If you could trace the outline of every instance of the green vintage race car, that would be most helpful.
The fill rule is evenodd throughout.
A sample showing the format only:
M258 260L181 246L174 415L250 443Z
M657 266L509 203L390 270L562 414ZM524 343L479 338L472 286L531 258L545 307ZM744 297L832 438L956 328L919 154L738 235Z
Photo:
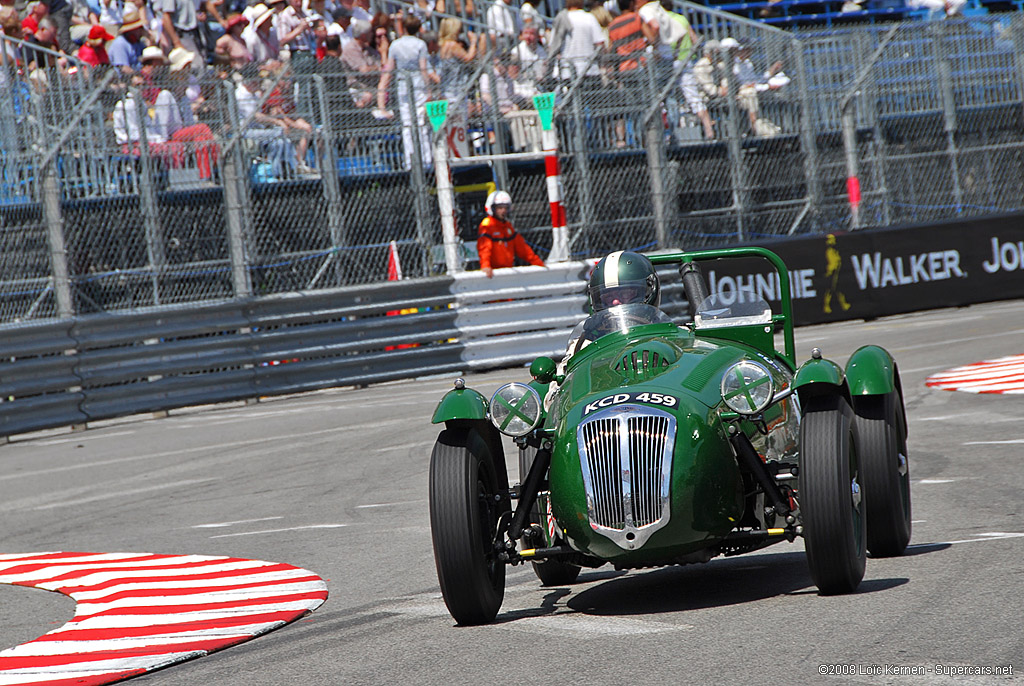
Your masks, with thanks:
M437 571L445 604L459 625L493 621L503 601L506 565L531 562L543 585L572 584L582 568L611 564L620 569L703 562L719 555L737 555L802 536L812 579L822 594L851 593L863 578L868 550L875 557L902 554L911 536L911 518L906 419L898 370L892 355L876 345L859 348L843 368L814 350L810 359L797 366L787 270L778 256L763 248L731 248L644 257L635 253L613 253L598 264L590 283L593 314L574 330L567 357L559 367L549 358L537 358L530 367L532 382L506 384L488 399L458 380L437 406L432 422L444 425L433 450L430 469L430 516ZM776 268L781 296L781 313L773 313L766 302L747 292L709 294L698 264L703 260L760 256ZM657 278L651 263L678 265L693 321L682 326L658 309ZM510 436L519 450L520 484L509 485L501 434ZM775 350L779 332L783 350Z

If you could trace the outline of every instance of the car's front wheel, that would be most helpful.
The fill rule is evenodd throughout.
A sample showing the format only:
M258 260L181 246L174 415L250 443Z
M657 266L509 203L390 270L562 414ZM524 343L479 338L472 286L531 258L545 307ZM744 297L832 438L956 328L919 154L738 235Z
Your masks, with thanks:
M821 397L809 399L801 423L801 449L799 479L799 498L806 552L811 575L821 594L826 595L853 592L864 576L866 561L866 529L860 481L861 476L853 425L853 414L848 402L842 397Z
M443 598L453 618L461 625L484 624L494 619L502 603L505 585L505 562L499 558L494 542L503 502L507 502L501 491L507 491L507 484L500 485L488 443L474 429L445 429L438 437L433 450L430 467L430 519L436 567Z
M897 390L885 395L865 398L856 402L857 424L863 480L865 511L867 523L867 550L875 557L901 556L911 537L911 509L909 464L907 454L905 416L902 399Z

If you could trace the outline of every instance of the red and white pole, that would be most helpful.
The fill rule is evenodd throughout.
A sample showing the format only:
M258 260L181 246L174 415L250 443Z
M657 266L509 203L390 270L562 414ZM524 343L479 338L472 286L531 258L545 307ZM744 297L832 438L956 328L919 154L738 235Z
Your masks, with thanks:
M546 182L551 214L553 238L551 251L548 257L548 262L561 262L569 260L568 237L566 217L561 195L561 180L558 156L556 131L552 128L542 131L542 142L545 164Z

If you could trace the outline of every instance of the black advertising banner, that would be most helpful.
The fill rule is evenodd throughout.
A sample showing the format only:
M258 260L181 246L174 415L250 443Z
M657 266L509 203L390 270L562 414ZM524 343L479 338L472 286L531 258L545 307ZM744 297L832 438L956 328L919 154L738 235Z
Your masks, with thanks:
M831 234L757 243L779 254L789 269L795 324L808 324L854 319L871 319L881 316L937 308L1024 297L1024 214L929 225ZM769 301L778 302L778 283L773 269L762 259L708 261L702 265L711 292L750 290Z

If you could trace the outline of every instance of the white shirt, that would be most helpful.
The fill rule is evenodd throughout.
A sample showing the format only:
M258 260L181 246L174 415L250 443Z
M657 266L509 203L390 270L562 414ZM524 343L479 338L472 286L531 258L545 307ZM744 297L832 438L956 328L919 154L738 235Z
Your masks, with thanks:
M486 16L486 23L488 31L492 34L500 36L504 36L514 39L518 34L516 18L515 13L509 5L502 0L497 0L488 10Z
M605 42L605 35L597 19L591 14L581 9L569 10L566 15L571 27L562 50L562 67L560 75L562 79L574 79L591 58ZM587 72L588 75L601 75L599 62L596 58L591 64Z

